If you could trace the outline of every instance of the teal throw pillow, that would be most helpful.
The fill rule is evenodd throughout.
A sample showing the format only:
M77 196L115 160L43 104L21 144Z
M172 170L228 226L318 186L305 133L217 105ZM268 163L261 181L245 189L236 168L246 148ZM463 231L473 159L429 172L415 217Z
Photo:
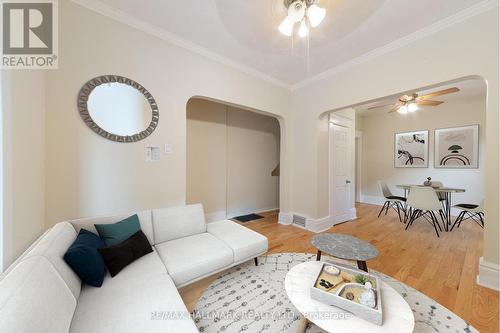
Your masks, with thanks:
M94 225L100 236L103 240L107 246L113 246L119 244L127 239L136 233L141 230L138 216L136 214L114 224L96 224Z

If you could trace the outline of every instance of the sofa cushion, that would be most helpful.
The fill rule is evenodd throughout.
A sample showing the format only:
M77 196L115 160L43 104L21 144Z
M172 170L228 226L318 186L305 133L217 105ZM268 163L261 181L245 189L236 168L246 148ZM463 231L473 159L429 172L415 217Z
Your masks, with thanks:
M153 221L155 244L156 244L180 238L194 235L206 232L206 225L202 204L197 204L193 205L189 205L152 210Z
M82 228L86 229L97 234L99 234L95 228L94 224L110 224L118 222L123 220L129 217L134 214L138 216L141 229L147 237L151 245L154 243L153 228L151 218L151 210L141 211L141 212L108 216L79 219L70 221L69 222L73 225L77 232Z
M180 287L202 277L209 275L233 263L233 254L231 249L225 243L208 233L204 233L174 240L156 245L156 248L170 275L178 287Z
M38 333L39 332L64 333L68 332L77 302L73 294L59 274L55 269L53 264L43 257L38 256L25 259L16 265L0 283L0 332Z
M146 332L150 333L181 332L198 332L171 278L166 274L150 274L144 278L132 278L128 275L126 280L107 280L100 289L85 285L82 289L77 308L71 324L70 333L129 333ZM177 317L173 319L168 317L169 313ZM124 271L116 277L123 275Z
M138 216L139 215L135 214L127 218L112 224L96 224L94 225L99 234L106 244L108 246L113 246L119 244L127 239L136 233L141 230Z
M213 222L207 224L207 232L225 242L233 251L235 262L240 262L257 256L268 250L268 239L264 236L232 221L226 220Z
M104 279L106 271L106 268L102 257L98 251L98 248L106 246L99 236L84 229L81 229L76 239L66 252L63 257L65 261L81 279L84 282L93 286L100 287Z
M25 259L37 256L45 257L54 267L71 290L76 299L78 298L81 286L81 280L76 274L66 263L63 258L64 255L78 235L72 225L67 222L62 222L53 226L30 252L26 254Z
M119 273L123 268L146 254L153 252L152 248L143 232L140 230L126 240L119 244L111 247L101 248L98 250L102 257L111 276L113 277Z
M126 288L126 283L131 280L138 279L146 279L152 275L165 274L169 274L168 273L164 264L154 247L153 248L153 252L149 253L133 262L121 270L120 274L113 277L107 272L103 285L111 283L116 284L114 285L121 283L124 288Z

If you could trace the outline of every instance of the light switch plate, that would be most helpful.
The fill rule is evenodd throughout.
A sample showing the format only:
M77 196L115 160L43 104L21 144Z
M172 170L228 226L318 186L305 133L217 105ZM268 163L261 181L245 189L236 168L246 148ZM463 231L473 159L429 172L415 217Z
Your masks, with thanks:
M160 155L161 149L160 151L160 146L156 145L146 145L145 148L145 158L146 162L156 162L160 161Z
M168 143L166 144L165 145L165 154L171 154L173 151L173 144Z

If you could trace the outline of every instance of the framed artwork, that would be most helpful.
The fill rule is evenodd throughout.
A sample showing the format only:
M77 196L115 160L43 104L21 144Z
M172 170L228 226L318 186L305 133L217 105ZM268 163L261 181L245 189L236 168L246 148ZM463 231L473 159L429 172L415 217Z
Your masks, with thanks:
M419 131L400 133L395 133L395 142L394 163L396 168L428 168L428 142L429 130L422 130L424 131Z
M479 125L472 125L468 126L440 129L435 129L435 159L434 157L435 168L452 168L456 169L477 168L479 167L479 163L478 159L479 155Z

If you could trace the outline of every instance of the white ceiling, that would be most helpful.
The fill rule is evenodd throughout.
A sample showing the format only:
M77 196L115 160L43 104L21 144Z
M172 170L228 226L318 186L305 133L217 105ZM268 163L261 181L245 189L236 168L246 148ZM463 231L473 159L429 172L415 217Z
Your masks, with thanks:
M278 32L277 27L286 14L282 0L95 0L76 0L79 4L92 3L99 3L100 8L109 6L115 11L177 37L218 55L265 74L288 85L293 85L413 33L428 26L441 21L483 1L481 0L320 0L320 5L327 8L327 14L323 23L311 32L309 53L304 40L288 38Z
M428 89L415 90L414 92L421 96L430 93L454 87L456 87L461 90L458 92L431 98L433 100L446 102L470 98L475 98L481 96L486 96L486 85L484 81L479 79L469 79ZM370 107L386 105L398 102L399 97L403 95L404 93L387 97L368 103L353 107L356 111L356 113L363 117L388 113L392 108L392 106L386 106L375 109L369 110ZM439 106L419 106L419 108L425 110L439 108Z

